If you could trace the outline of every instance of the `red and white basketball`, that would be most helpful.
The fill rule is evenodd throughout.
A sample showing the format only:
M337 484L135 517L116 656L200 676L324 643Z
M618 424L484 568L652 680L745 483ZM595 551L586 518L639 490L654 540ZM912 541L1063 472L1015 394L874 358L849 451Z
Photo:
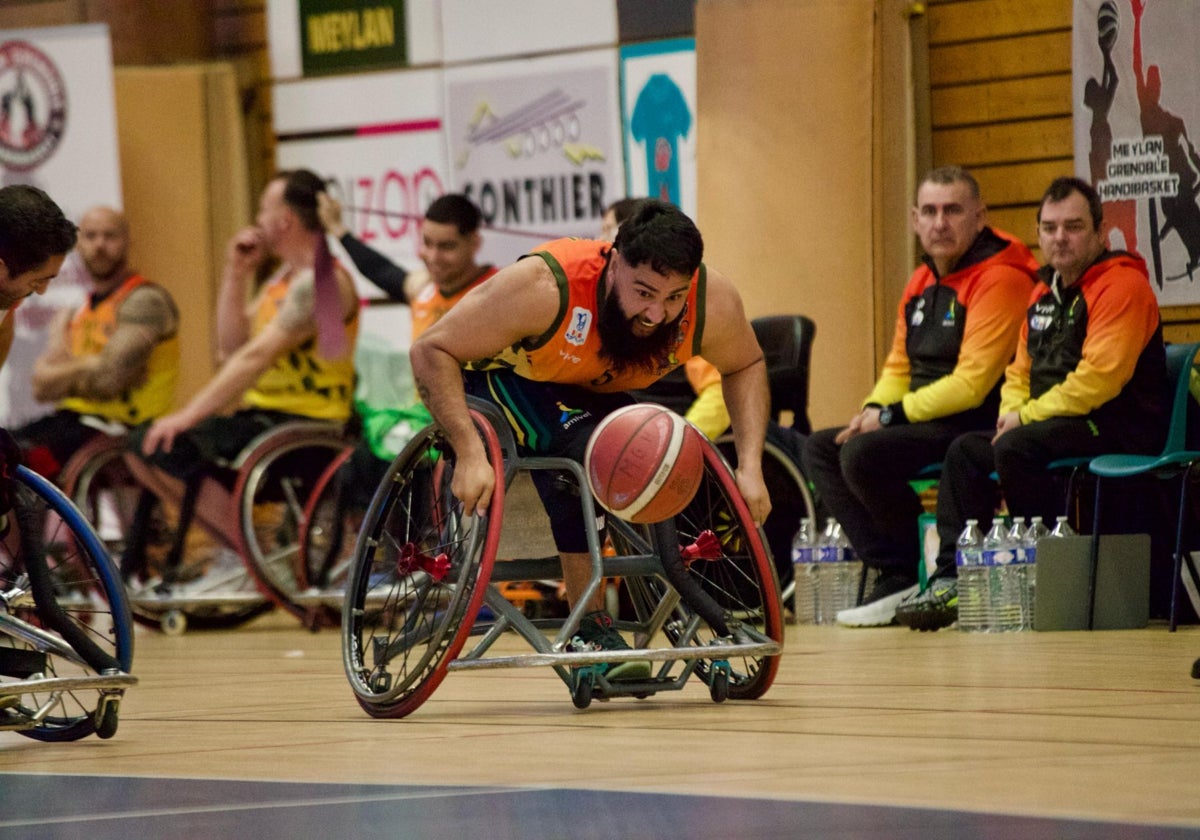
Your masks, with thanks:
M606 416L593 432L586 449L584 463L591 492L604 508L620 518L637 523L652 523L666 520L680 513L694 497L703 476L704 444L702 434L679 415L660 405L644 403L622 408Z

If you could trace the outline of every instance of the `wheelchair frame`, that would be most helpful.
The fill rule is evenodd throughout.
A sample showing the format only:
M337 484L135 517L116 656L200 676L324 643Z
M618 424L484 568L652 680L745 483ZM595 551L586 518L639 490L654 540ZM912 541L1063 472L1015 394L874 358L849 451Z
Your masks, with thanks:
M272 473L287 457L307 449L330 450L330 458L346 445L340 426L316 421L284 422L255 436L226 467L235 473L232 489L227 489L211 476L204 476L189 503L183 484L126 451L123 437L98 442L82 463L64 470L71 496L99 522L103 491L112 490L111 497L124 496L123 510L118 514L121 542L127 537L134 514L130 510L131 497L137 493L147 520L166 507L178 511L185 502L195 505L191 523L207 533L219 550L234 551L240 560L236 566L218 565L205 569L197 579L170 580L179 569L161 569L139 581L140 569L122 569L135 617L172 635L184 632L189 625L200 627L233 627L280 605L313 629L336 621L337 609L316 609L296 602L300 587L293 568L304 505L311 490ZM277 481L282 494L281 518L264 541L256 529L254 504L260 492ZM117 478L102 473L118 459L122 462ZM103 482L124 483L114 490Z
M705 479L693 505L726 518L722 523L706 522L699 534L687 511L675 520L644 527L607 517L609 535L619 555L605 557L596 527L585 529L593 570L588 584L565 619L531 620L501 594L495 582L562 577L558 558L495 561L505 509L505 492L518 473L539 470L565 471L577 481L584 523L596 522L596 509L581 465L568 459L518 456L512 434L497 408L471 397L471 413L498 479L487 516L465 516L448 489L454 454L435 426L426 427L395 461L377 491L360 532L343 608L343 661L357 701L374 717L402 717L419 708L449 671L505 667L551 666L568 687L577 708L586 708L594 697L648 696L659 691L681 689L692 675L706 682L713 700L760 698L774 679L783 642L783 618L775 567L735 485L729 467L710 443L705 448ZM617 626L634 634L634 650L569 652L565 649L604 578L623 576L633 598L636 619ZM657 674L639 681L609 681L605 676L608 664L636 660L660 663ZM532 655L487 656L500 637L510 629L531 645ZM696 542L681 549L676 534L679 526ZM458 656L470 635L481 637L467 653ZM485 603L495 619L477 619ZM669 646L649 647L664 636Z
M16 470L14 501L0 547L0 646L3 650L4 673L0 677L0 730L13 730L43 742L75 740L93 734L109 739L118 729L119 706L125 690L138 682L130 673L133 651L132 619L120 577L100 539L70 500L52 483L22 466Z

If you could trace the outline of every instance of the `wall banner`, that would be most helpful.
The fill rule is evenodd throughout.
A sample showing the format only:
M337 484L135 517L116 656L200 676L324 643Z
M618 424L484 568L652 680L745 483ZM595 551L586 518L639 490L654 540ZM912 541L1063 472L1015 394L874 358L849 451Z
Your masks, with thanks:
M627 171L626 194L631 197L653 197L672 202L694 219L696 212L696 71L694 39L687 38L633 45L621 48L621 68L622 110Z
M1200 158L1193 137L1200 129L1200 99L1194 81L1200 77L1200 55L1193 46L1200 40L1200 21L1193 4L1150 0L1074 0L1073 80L1075 167L1078 174L1095 185L1104 203L1105 228L1111 247L1137 251L1145 257L1161 305L1200 304Z
M100 23L77 26L0 31L0 185L30 184L46 191L73 220L94 205L122 206L122 198L113 91L111 46L108 27ZM54 406L34 402L29 382L33 365L45 346L47 326L60 308L79 306L89 288L75 260L71 258L43 296L30 296L15 313L15 339L7 361L0 371L0 425L14 428L49 412Z
M616 88L616 50L603 50L523 61L495 62L446 70L446 132L453 190L463 192L479 205L490 228L486 240L500 245L504 234L513 240L504 244L509 261L542 239L568 235L597 236L605 206L622 195L623 173Z
M299 0L301 54L304 76L401 66L407 63L404 0Z

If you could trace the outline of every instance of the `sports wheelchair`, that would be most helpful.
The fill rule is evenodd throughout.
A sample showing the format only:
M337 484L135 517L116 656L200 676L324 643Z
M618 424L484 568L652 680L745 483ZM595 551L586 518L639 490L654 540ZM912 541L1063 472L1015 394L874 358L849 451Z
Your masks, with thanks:
M724 460L712 445L705 446L704 478L694 499L678 517L649 527L607 517L607 536L617 554L605 557L597 527L586 529L593 574L586 589L565 619L530 619L499 592L499 583L562 577L558 556L496 561L508 513L508 491L524 473L550 469L568 475L577 487L584 522L596 523L596 510L581 465L565 458L520 457L508 424L494 405L469 397L470 413L496 475L496 489L486 515L467 515L450 490L456 454L436 425L427 426L393 462L371 503L358 538L343 605L342 644L345 672L358 702L373 717L402 717L419 708L450 671L504 667L551 666L565 683L577 708L587 708L593 700L622 696L645 697L664 690L681 690L692 676L705 683L714 701L759 698L772 686L783 645L782 608L775 569ZM632 606L632 618L617 620L617 628L633 635L634 650L573 652L565 650L592 598L607 576L621 576ZM636 681L607 680L609 663L646 659L658 665L649 678ZM487 656L506 632L514 632L532 647L533 654Z
M41 741L69 741L95 734L102 738L112 737L117 730L119 706L125 690L138 682L130 673L133 651L133 623L121 580L101 541L74 505L51 482L22 466L17 468L12 480L12 509L4 515L0 543L0 730L12 730Z
M337 609L312 610L293 600L301 588L294 570L304 505L319 474L346 443L341 427L332 423L294 421L268 429L249 442L233 461L189 486L153 468L128 450L123 436L92 440L64 469L64 487L105 538L114 556L122 556L121 573L129 589L134 618L173 635L189 628L234 627L279 605L313 628L337 621ZM137 551L126 551L131 538L139 543ZM179 522L196 526L179 533Z

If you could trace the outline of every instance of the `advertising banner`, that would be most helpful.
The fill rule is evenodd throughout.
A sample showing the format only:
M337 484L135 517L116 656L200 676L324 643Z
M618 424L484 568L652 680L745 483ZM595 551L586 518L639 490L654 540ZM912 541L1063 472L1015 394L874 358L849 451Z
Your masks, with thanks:
M1152 0L1076 0L1074 10L1073 77L1076 173L1094 183L1104 203L1105 230L1111 247L1137 251L1145 258L1161 305L1200 303L1200 158L1193 138L1200 129L1200 99L1194 82L1200 75L1200 56L1194 48L1200 35L1200 19L1193 4Z
M622 196L624 179L616 86L616 51L607 49L528 60L490 63L446 69L445 110L451 189L465 193L480 206L490 230L485 241L494 262L507 262L544 239L562 236L598 236L605 205Z
M122 199L113 92L111 45L107 25L91 24L78 26L0 31L0 185L29 184L43 189L75 220L93 205L122 206ZM0 371L0 425L14 428L49 412L53 406L34 402L29 382L34 362L45 346L45 329L59 308L78 306L88 290L73 258L43 296L30 296L15 313L15 340L6 363Z

